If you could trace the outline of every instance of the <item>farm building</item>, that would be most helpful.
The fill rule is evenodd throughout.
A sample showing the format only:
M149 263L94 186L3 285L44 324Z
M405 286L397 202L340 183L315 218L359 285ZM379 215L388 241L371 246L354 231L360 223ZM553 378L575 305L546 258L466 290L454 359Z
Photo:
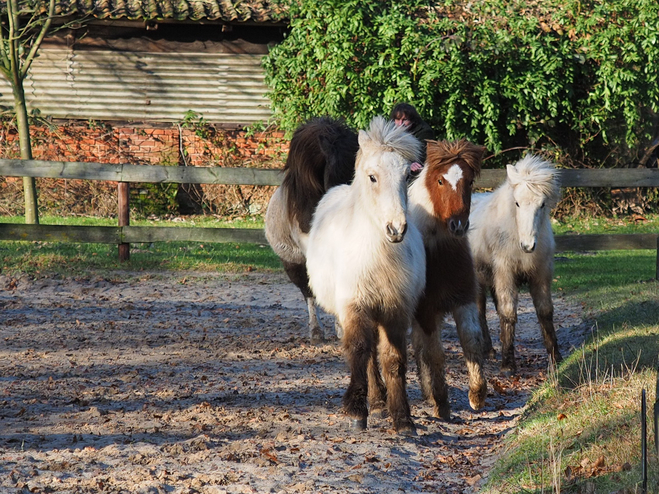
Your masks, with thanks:
M40 118L32 120L31 131L34 158L39 160L193 166L232 166L281 167L289 145L283 133L272 127L256 132L259 122L267 122L271 114L261 62L271 46L283 39L287 24L286 9L267 0L161 0L149 2L141 0L57 0L55 26L44 41L24 83L28 110ZM176 196L180 212L200 212L202 202L212 211L253 210L254 191L239 186L230 190L238 197L227 197L226 193L182 186ZM72 195L73 183L40 185L41 204L63 204L62 213L99 213L98 209L80 200L80 196L107 197L110 204L116 189L108 182L91 194L85 184ZM0 209L5 214L21 214L19 179L3 178L0 182L3 198ZM0 127L0 158L16 158L19 154L17 130L10 123ZM12 111L13 96L8 82L0 77L0 108ZM259 192L258 209L264 207L268 194ZM135 187L130 194L147 193Z
M114 121L178 122L192 112L202 116L206 121L228 125L245 124L267 120L270 114L261 60L271 45L282 39L285 17L284 9L267 1L195 0L149 2L140 0L79 2L66 0L58 2L56 25L60 27L45 40L25 82L26 95L30 109L37 109L41 115L59 119ZM9 85L3 80L0 85L0 105L10 108L13 102Z

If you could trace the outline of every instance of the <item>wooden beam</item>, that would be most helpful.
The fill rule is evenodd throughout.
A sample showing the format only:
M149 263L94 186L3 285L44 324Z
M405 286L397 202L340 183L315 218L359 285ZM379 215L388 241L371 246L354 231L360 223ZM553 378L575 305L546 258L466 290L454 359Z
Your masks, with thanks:
M264 231L259 229L205 228L183 227L144 227L136 226L114 227L82 226L50 225L33 225L0 223L0 241L40 241L55 242L125 244L134 243L145 243L171 241L188 241L212 243L238 243L242 242L262 244L267 244Z
M656 249L658 234L591 234L589 235L565 235L555 236L556 246L556 251L621 250L648 249Z
M117 244L121 242L121 227L79 226L41 225L14 224L0 223L0 240L23 241L70 242L73 243L98 243Z
M130 185L126 182L118 182L118 227L125 227L130 225ZM122 241L122 242L118 244L118 255L120 261L128 261L130 258L130 244Z
M265 236L264 230L260 229L207 228L181 227L140 227L132 226L123 228L123 238L126 242L135 243L144 243L168 241L190 241L206 243L244 242L248 243L267 244Z
M113 164L78 162L63 162L31 160L16 160L0 159L0 176L56 178L69 179L79 179L126 182L163 183L198 183L240 185L255 185L276 186L280 184L282 179L282 171L270 169L210 167L191 167L147 165Z
M194 167L92 163L80 162L56 162L33 160L16 160L0 159L0 176L61 178L72 179L105 180L122 182L169 183L198 183L240 185L278 186L281 182L283 170L265 169L213 167ZM597 169L560 170L562 187L659 187L659 169L633 168ZM485 169L476 181L475 188L494 188L505 180L505 169Z

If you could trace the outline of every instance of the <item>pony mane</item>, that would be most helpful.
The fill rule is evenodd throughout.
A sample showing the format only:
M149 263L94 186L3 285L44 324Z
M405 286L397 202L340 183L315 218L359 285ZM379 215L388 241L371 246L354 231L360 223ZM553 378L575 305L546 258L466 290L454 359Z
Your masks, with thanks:
M482 146L476 145L464 139L456 141L427 141L427 163L431 166L440 166L460 159L465 161L470 168L474 171L475 177L480 174L483 159L486 148Z
M392 152L398 154L405 160L411 162L418 160L422 149L422 145L419 140L407 131L405 127L401 126L396 126L393 121L389 121L381 116L376 116L372 120L368 131L362 130L359 133L359 143L360 147L357 157L357 163L361 162L365 155L370 155L387 152Z
M560 197L560 183L558 173L553 164L539 156L528 154L514 165L508 165L507 180L514 186L523 184L531 190L534 194L545 197L553 206L557 203Z

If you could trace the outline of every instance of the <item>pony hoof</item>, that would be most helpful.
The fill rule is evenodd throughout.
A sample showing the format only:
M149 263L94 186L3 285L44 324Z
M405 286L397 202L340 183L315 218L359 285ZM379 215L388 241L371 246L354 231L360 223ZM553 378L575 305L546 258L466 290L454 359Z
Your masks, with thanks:
M476 411L482 409L484 406L487 393L487 386L485 385L474 390L470 390L468 394L469 400L470 405L472 409Z
M451 416L450 407L447 403L446 405L438 406L435 407L433 415L434 417L442 419L448 422L451 422Z
M324 335L321 330L317 332L315 331L311 333L310 338L310 342L312 345L316 345L323 344L325 341Z
M416 429L416 428L413 423L407 423L396 428L395 426L396 433L402 436L409 437L415 437L418 435Z
M388 417L388 412L386 408L376 408L371 410L369 414L374 417L382 419L384 419Z
M504 376L509 377L513 377L517 375L517 371L516 366L502 366L501 368L501 372Z
M353 430L357 430L362 431L366 429L367 427L367 418L353 418L351 419L350 420L350 428Z

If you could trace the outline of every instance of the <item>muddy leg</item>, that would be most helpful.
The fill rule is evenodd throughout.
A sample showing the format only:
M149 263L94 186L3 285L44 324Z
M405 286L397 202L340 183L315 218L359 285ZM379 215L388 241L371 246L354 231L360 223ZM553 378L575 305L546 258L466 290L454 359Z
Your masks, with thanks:
M441 341L440 327L444 317L436 317L432 314L422 315L419 311L412 327L412 341L415 353L421 387L424 396L433 406L433 416L450 421L450 406L448 398L448 390L445 373L445 355Z
M497 301L497 311L499 316L500 326L500 336L502 348L502 358L501 367L502 371L513 374L517 371L515 359L514 340L515 327L517 320L518 290L512 275L504 274L495 279L495 290Z
M380 359L382 372L387 392L387 405L395 430L400 433L413 435L417 432L411 417L411 413L406 391L406 370L407 366L406 341L407 321L400 322L394 321L385 325L379 325L379 339L378 354Z
M376 415L383 418L387 416L387 393L385 385L382 378L377 354L376 350L369 361L368 370L368 401L371 415Z
M458 308L453 311L453 315L456 322L457 330L467 365L469 377L469 400L471 407L475 410L479 410L484 406L487 393L487 384L484 375L483 365L484 361L483 342L478 310L476 304L472 303Z
M554 366L562 360L558 345L557 339L553 322L553 305L551 295L551 275L548 277L543 277L543 279L533 279L529 281L529 289L540 325L544 343L550 359L550 364Z
M285 271L290 279L300 290L305 298L309 316L309 332L311 344L318 344L324 342L324 332L319 322L315 302L315 298L309 286L309 281L305 264L293 263L282 261Z
M486 293L487 289L485 285L479 284L477 295L477 303L479 319L479 323L483 340L483 354L489 358L495 358L496 352L493 347L491 337L488 326L487 321Z
M367 417L368 371L369 361L376 350L375 341L375 322L361 310L353 308L348 310L348 314L342 324L345 331L343 345L348 365L351 373L349 386L343 398L344 411L350 420L351 428L362 430L367 427Z

